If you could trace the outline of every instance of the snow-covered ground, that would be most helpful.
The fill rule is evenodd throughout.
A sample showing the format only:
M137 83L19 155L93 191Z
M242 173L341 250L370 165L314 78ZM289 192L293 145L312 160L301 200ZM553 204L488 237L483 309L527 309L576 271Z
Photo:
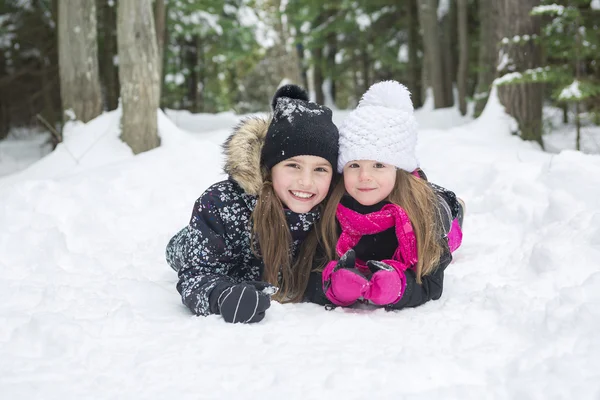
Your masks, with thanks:
M450 110L418 112L422 128L418 150L423 168L431 180L454 190L467 202L464 243L447 271L443 297L422 307L393 313L380 310L327 310L312 304L272 305L263 323L252 325L226 325L219 316L193 317L181 303L175 288L176 275L164 262L164 248L170 236L187 223L194 201L208 185L223 178L219 145L239 118L231 114L193 115L171 111L158 117L163 147L134 157L118 139L118 112L107 113L86 125L70 125L64 144L26 170L0 179L0 389L2 399L309 399L318 398L363 399L600 399L600 156L568 151L548 154L510 134L510 121L493 101L479 120L471 121ZM334 117L338 123L346 113L337 111Z
M26 168L46 155L52 150L48 135L35 130L25 129L13 129L10 135L5 139L0 141L0 177L15 173Z

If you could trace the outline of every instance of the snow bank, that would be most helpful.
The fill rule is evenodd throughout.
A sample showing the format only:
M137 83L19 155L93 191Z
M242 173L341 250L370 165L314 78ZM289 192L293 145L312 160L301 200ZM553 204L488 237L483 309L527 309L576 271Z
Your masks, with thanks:
M5 398L184 399L267 398L301 399L323 397L354 399L374 398L515 399L597 399L600 395L600 274L600 157L569 151L549 155L511 135L511 123L492 92L492 100L478 120L422 130L418 150L421 163L431 180L455 190L466 202L465 241L447 270L443 298L415 309L392 312L359 309L327 311L313 304L281 305L274 302L263 322L256 325L228 325L218 315L200 319L189 314L175 290L176 275L164 262L164 247L171 236L188 221L194 201L208 185L222 178L219 145L237 120L235 116L197 117L189 116L185 130L200 132L192 135L161 119L162 148L133 157L118 143L110 113L74 130L66 145L79 156L95 140L99 141L74 170L66 171L66 154L45 158L10 183L0 186L0 391ZM446 111L423 111L418 118L431 121L448 117Z

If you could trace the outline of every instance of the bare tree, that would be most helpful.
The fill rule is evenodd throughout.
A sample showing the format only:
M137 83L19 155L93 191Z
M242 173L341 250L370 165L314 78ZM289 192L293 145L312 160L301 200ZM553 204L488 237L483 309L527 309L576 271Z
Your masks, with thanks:
M456 39L457 25L457 17L455 1L449 0L443 5L439 3L437 13L439 28L438 33L441 52L441 63L443 64L442 71L444 94L444 107L450 107L454 105L454 83L456 79L458 59L457 50L458 44ZM449 8L441 11L440 6L445 6Z
M423 103L422 98L422 92L421 69L418 53L420 48L419 43L420 38L419 31L418 9L417 0L409 0L408 3L408 65L408 86L411 92L413 103L415 108L421 107Z
M337 37L334 31L327 35L327 58L326 66L327 76L330 81L330 91L333 103L336 104L337 90L337 83L338 75L336 63L335 59L337 51Z
M540 33L539 21L529 15L532 8L540 4L540 0L503 0L498 2L499 12L498 39L501 44L499 66L500 75L512 72L523 72L540 67L542 60L541 50L533 38ZM514 84L501 85L498 89L499 98L508 113L514 117L518 123L520 135L523 139L536 141L543 147L542 134L542 123L543 83L516 83Z
M467 111L467 104L466 100L467 94L468 64L469 58L468 21L468 0L458 0L457 6L458 12L458 26L459 48L459 61L457 77L459 108L462 115L466 115Z
M301 72L299 68L298 55L296 49L288 49L287 44L290 36L289 29L282 13L282 0L269 0L267 6L272 13L273 17L272 22L278 38L274 45L272 56L276 57L276 64L278 68L278 73L281 80L285 79L297 83L301 83ZM284 4L288 2L285 0Z
M0 90L0 140L4 139L8 135L10 126L10 114L7 107L8 99L5 99L5 92ZM4 51L0 51L0 77L3 77L7 75L5 65L6 63Z
M101 49L100 66L101 81L104 91L105 105L108 110L113 110L118 107L119 91L119 84L118 67L116 61L117 57L116 12L116 5L109 0L97 0L98 7L99 19L101 22L101 27L98 34L103 36Z
M59 53L60 87L63 111L72 110L75 115L76 119L87 122L100 114L102 110L102 101L99 77L97 38L96 1L62 0L59 3L58 33Z
M320 46L312 49L313 69L313 81L315 93L316 101L319 104L324 104L324 98L323 85L324 81L323 66L323 50Z
M419 15L423 36L427 74L427 79L433 90L435 108L443 108L449 106L446 102L444 83L443 64L443 60L438 31L437 6L437 0L419 0Z
M119 76L121 84L121 96L123 107L123 114L121 123L122 129L121 137L132 149L135 154L149 150L159 146L160 142L157 130L157 109L159 105L159 66L158 53L152 6L151 0L129 0L118 2L117 19L117 28L119 63Z
M477 117L481 114L487 102L491 85L496 75L496 66L498 51L497 31L499 2L491 1L479 1L479 15L480 25L478 53L478 67L477 86L475 92L475 105L474 116Z
M156 32L158 55L159 64L158 62L159 71L158 73L161 84L159 90L162 88L163 74L163 70L164 50L166 39L166 18L167 8L165 0L155 0L155 4L154 15Z
M308 79L308 75L304 53L304 46L301 42L296 43L296 48L298 63L298 70L300 71L301 79L301 87L302 85L307 91L309 87Z

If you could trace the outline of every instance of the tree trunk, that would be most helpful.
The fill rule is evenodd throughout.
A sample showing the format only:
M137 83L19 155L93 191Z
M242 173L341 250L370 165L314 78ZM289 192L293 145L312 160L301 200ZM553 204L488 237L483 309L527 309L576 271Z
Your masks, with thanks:
M73 110L76 119L87 122L96 117L102 112L102 101L99 77L97 42L97 33L96 6L95 1L63 0L59 2L58 40L59 44L59 64L61 85L62 111Z
M568 112L568 105L567 103L563 103L561 106L563 114L563 124L567 124L569 123Z
M367 46L363 45L361 49L361 62L362 70L363 84L364 88L363 93L367 91L371 85L370 70L370 61Z
M158 58L159 61L158 66L159 68L158 73L160 85L159 86L159 90L163 89L162 88L163 76L163 70L164 50L166 39L166 16L167 8L165 0L155 0L155 4L154 15L156 31ZM160 91L159 93L159 99L160 97Z
M307 67L306 69L304 54L304 47L302 43L297 43L296 46L297 55L298 59L298 68L300 72L301 78L301 83L306 90L308 90L309 85L308 80Z
M498 21L498 3L483 0L479 2L479 11L480 27L478 52L478 69L477 86L474 97L475 101L474 117L477 118L483 110L489 97L490 88L496 75L496 69L498 53L498 43L496 33Z
M327 74L331 85L330 89L330 93L332 98L333 104L336 104L336 84L337 72L336 63L335 59L337 51L337 38L335 33L330 33L327 38L327 45L328 49L327 58Z
M207 63L204 44L202 40L198 40L197 52L198 56L198 65L199 63L198 72L199 90L197 94L198 98L198 112L206 112L205 105L205 96L207 73Z
M8 134L10 126L9 114L7 108L7 100L5 97L5 91L0 91L0 140L4 139ZM7 76L5 66L6 68L5 52L0 50L0 78Z
M577 100L575 103L575 115L576 135L576 150L579 151L581 150L580 141L581 143L581 125L580 114L579 103Z
M443 68L444 107L452 107L454 104L454 96L453 94L454 84L457 74L457 66L456 45L455 40L457 31L456 16L454 1L450 1L449 11L438 22L440 27L439 34L439 38Z
M7 107L4 103L2 98L0 96L0 141L8 136L10 126L10 122L9 115Z
M123 105L122 128L121 138L130 146L135 154L150 150L160 145L157 129L157 110L159 103L158 53L152 8L152 3L148 0L118 1L118 50L120 63L119 68L119 74L121 85L121 97Z
M41 87L43 102L43 109L41 113L42 118L44 118L51 127L52 129L56 129L57 122L57 118L61 118L56 113L54 107L54 102L51 95L54 89L52 77L48 68L44 68L41 74ZM51 141L54 149L62 140L62 134L59 138L54 132L50 132L53 133Z
M408 25L409 23L408 32L408 87L411 93L414 107L417 108L421 107L423 103L422 96L421 73L421 66L418 55L419 49L419 39L420 37L419 32L418 9L417 0L409 0L408 5Z
M522 139L536 141L543 147L542 134L542 118L543 84L539 83L528 83L526 84L511 84L499 86L498 95L507 112L517 120ZM501 37L512 38L516 36L531 35L539 35L540 31L539 21L528 14L532 8L540 4L540 0L505 0L500 4L500 21L499 32ZM540 67L541 63L541 51L534 41L530 40L525 43L515 43L510 39L502 42L501 51L510 60L500 72L502 76L508 72L523 72L528 69Z
M198 90L198 72L199 68L198 49L201 41L198 35L193 35L190 41L185 41L185 47L187 55L186 58L186 67L189 71L187 84L188 90L188 95L187 95L190 106L190 111L193 113L199 113Z
M288 52L287 45L288 39L290 35L288 31L287 27L284 23L284 19L285 15L281 13L282 7L282 0L270 0L272 4L272 9L274 13L274 28L278 35L278 39L275 44L274 48L277 60L276 63L280 80L288 80L294 83L300 82L301 78L301 74L300 69L298 69L299 64L297 58L297 52L294 51Z
M582 37L580 28L581 26L581 22L578 14L575 21L576 32L575 34L576 38L575 51L574 67L575 77L576 81L581 82L581 76L582 66L581 59L582 41ZM575 100L575 113L576 135L576 150L580 151L581 149L580 145L581 135L580 102Z
M359 72L355 61L351 64L353 65L352 70L353 85L353 89L354 99L357 105L360 100L363 93L362 88L359 81Z
M322 69L323 61L323 52L321 47L316 47L318 48L313 49L313 59L314 63L313 68L313 80L315 93L316 103L320 104L324 104L323 81L324 83L323 68Z
M419 0L419 16L423 33L424 45L424 50L426 55L427 69L427 77L433 90L434 100L434 108L443 108L447 106L445 102L443 70L443 61L440 43L438 33L437 4L437 0Z
M459 54L459 63L457 77L459 108L462 115L466 115L467 111L467 104L466 100L467 94L468 64L469 58L469 54L468 50L469 46L468 35L468 7L467 0L458 0L458 20Z
M102 3L103 31L104 34L102 63L102 78L105 90L105 95L106 107L109 111L118 108L119 90L119 85L118 66L116 64L117 53L116 18L116 7L114 3L103 0L99 3Z

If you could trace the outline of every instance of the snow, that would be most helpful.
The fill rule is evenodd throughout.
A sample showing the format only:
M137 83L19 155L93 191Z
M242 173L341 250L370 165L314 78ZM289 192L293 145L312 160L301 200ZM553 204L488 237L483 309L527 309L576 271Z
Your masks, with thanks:
M241 26L246 27L253 27L259 22L256 14L252 8L244 5L239 7L237 11L238 20Z
M280 43L280 39L279 35L273 27L272 15L268 13L264 7L266 5L261 1L256 4L254 8L245 6L241 7L237 17L242 21L244 26L253 27L255 39L262 49L271 49L275 44Z
M512 61L507 53L502 50L500 50L499 55L499 61L497 67L497 71L502 71L507 68L508 65L512 64Z
M494 84L497 85L507 84L515 80L518 80L524 77L523 76L520 72L508 72L510 73L501 76L501 77L494 79Z
M310 32L311 26L311 22L309 21L304 21L301 26L300 28L300 32L304 34L306 34Z
M545 151L553 153L559 153L565 149L575 149L575 128L574 123L575 119L574 110L574 106L570 104L569 118L570 124L563 124L563 110L555 107L544 107L544 131L546 132L543 138ZM594 125L591 116L586 113L580 113L581 125L581 147L582 151L588 154L600 154L600 126Z
M51 151L50 138L48 134L43 134L36 130L32 130L14 129L8 137L0 142L0 177L15 173L24 169L46 155Z
M403 43L399 47L399 49L397 59L400 62L405 63L409 62L409 50L408 45Z
M562 89L561 93L559 95L558 99L561 100L572 100L581 99L582 95L579 85L579 81L578 80L574 80L570 85Z
M371 21L370 16L366 14L361 12L362 11L358 9L356 19L356 23L358 26L360 31L364 31L370 27L371 25Z
M214 14L209 13L201 10L197 10L188 15L181 15L180 19L184 24L194 26L201 26L206 25L212 29L216 35L221 36L223 33L223 29L219 22L219 16Z
M306 106L297 101L293 101L286 97L282 97L277 100L277 104L279 111L274 117L275 121L280 118L287 119L291 125L295 119L294 117L298 115L320 115L325 111L322 109L313 109Z
M164 247L171 236L188 221L194 200L211 184L222 179L220 145L240 117L232 114L194 115L173 111L158 115L162 147L135 157L118 139L118 111L106 113L85 125L71 123L63 145L78 161L59 148L24 171L0 179L0 392L3 398L185 399L274 398L306 399L321 397L353 399L373 398L516 399L596 399L600 397L600 266L600 157L568 150L550 154L510 134L510 119L498 104L495 87L485 110L479 119L457 118L455 108L433 111L429 103L415 114L422 127L418 147L421 164L431 180L455 191L466 201L465 239L446 272L443 298L418 308L395 312L361 309L327 311L313 304L284 305L273 303L264 321L256 325L228 325L219 317L194 318L181 303L175 288L177 276L164 262ZM339 123L348 112L335 110L334 120Z
M450 7L450 0L440 0L438 5L437 12L437 17L438 21L440 21L449 13Z
M237 14L237 7L234 6L230 4L224 4L223 9L224 14L233 15Z
M180 72L179 72L175 74L166 74L165 77L165 82L168 83L173 83L177 85L182 85L185 81L185 76Z
M532 8L532 15L549 14L553 14L562 15L564 12L565 8L564 6L555 4L550 4L552 5L544 5L536 6Z

